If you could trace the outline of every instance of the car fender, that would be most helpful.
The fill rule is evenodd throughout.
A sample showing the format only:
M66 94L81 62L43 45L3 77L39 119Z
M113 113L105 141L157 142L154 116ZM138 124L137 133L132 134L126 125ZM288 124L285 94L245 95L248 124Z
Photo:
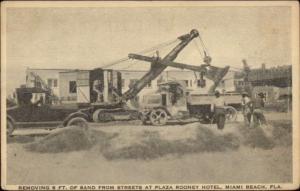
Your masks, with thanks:
M7 120L11 121L14 125L16 122L13 117L12 117L9 115L7 115Z
M72 113L67 116L64 120L63 122L63 126L66 126L70 119L71 120L73 118L77 117L81 117L87 120L88 121L90 121L90 119L89 115L80 111L79 111Z
M152 109L161 109L165 110L166 113L170 116L171 116L171 114L166 107L160 106L159 107L155 107Z

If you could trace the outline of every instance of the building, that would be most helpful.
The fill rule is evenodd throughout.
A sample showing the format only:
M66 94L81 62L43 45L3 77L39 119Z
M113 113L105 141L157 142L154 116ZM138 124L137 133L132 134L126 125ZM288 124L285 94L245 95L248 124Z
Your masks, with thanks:
M265 64L262 64L261 68L256 69L252 69L250 73L249 74L249 80L252 84L254 86L266 86L285 87L291 87L292 83L292 66L290 65L267 68Z
M27 74L26 81L26 87L41 87L45 85L52 89L54 94L59 98L61 103L69 103L86 102L86 95L88 90L82 90L82 88L78 89L82 80L79 74L83 74L89 72L89 70L81 70L59 69L39 69L27 68L26 73ZM199 74L192 71L184 70L171 70L162 72L157 78L152 81L138 94L139 98L145 94L152 93L156 91L159 83L171 80L175 80L184 82L188 90L197 93L203 94L207 93L209 88L213 85L213 81L212 81L204 77L201 81L201 77ZM122 77L121 82L122 80L122 93L126 92L133 83L142 78L142 76L148 71L120 70L119 71ZM235 79L235 74L233 71L229 71L223 79L217 88L219 90L222 92L234 92L240 79ZM38 77L41 80L37 80ZM83 94L82 92L86 92Z
M46 85L47 85L47 87L51 88L54 94L58 96L59 96L60 87L59 80L59 74L60 72L64 72L73 71L69 69L39 69L27 68L26 71L26 87L37 87L41 88Z

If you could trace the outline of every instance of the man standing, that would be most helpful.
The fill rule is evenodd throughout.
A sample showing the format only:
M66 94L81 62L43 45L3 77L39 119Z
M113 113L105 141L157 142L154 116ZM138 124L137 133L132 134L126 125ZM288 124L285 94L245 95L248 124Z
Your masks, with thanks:
M218 129L222 130L224 128L225 122L225 108L224 108L226 104L225 103L224 99L220 96L220 92L219 91L215 91L215 98L212 103L211 106L211 112L214 112L214 116L217 124Z
M252 109L252 102L247 92L243 92L242 95L242 102L241 100L242 110L244 118L245 125L248 125L249 126L251 121Z
M257 125L266 124L266 120L262 110L264 106L264 95L263 93L259 93L257 98L254 99L253 104L253 118L254 126L256 127Z
M97 97L95 102L102 102L104 101L103 92L103 85L101 81L102 80L94 80L93 85L93 92L94 90L97 94Z

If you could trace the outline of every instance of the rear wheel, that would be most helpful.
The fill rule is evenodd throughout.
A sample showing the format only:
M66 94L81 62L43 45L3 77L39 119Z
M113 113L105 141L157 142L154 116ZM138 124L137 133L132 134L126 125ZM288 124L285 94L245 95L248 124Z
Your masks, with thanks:
M7 130L7 135L10 136L12 136L12 134L15 129L15 128L12 122L8 120L7 121L7 128L6 132Z
M161 109L153 109L151 112L149 117L152 125L159 126L164 125L166 124L168 119L167 118L168 116L165 110Z
M81 117L76 117L72 119L67 123L67 126L77 126L85 128L88 128L88 125L87 120Z
M225 108L226 114L226 120L231 121L236 121L237 115L237 111L234 107L230 106L228 106Z

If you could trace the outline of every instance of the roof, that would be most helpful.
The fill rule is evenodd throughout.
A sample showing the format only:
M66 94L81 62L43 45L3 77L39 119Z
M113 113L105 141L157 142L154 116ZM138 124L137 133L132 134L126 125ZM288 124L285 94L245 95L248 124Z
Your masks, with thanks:
M76 69L72 69L58 68L31 68L27 67L26 70L59 70L68 71L72 71Z

